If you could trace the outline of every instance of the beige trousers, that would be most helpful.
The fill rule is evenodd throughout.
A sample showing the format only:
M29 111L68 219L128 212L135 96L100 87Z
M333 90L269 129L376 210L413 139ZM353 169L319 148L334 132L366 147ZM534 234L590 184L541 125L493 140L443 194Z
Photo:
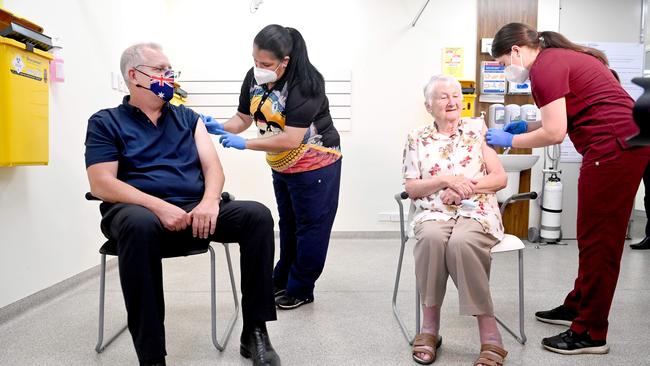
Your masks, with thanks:
M494 315L493 306L489 286L489 279L491 260L490 248L497 244L498 240L484 231L480 223L470 218L460 217L446 221L426 221L415 226L415 233L416 243L414 250L416 278L423 305L429 307L442 305L446 290L447 279L450 275L458 290L459 296L459 309L461 315Z

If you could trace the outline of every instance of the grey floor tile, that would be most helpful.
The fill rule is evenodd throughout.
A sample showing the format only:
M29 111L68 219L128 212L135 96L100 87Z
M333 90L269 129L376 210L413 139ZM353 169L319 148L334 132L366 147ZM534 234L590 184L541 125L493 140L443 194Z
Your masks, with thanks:
M399 246L399 240L337 239L332 241L325 270L317 285L314 303L292 311L278 311L278 321L269 323L270 336L285 365L412 365L410 349L392 316L391 299ZM564 328L534 321L533 311L551 308L560 304L571 286L577 271L577 249L574 240L566 246L542 246L528 245L525 251L525 293L526 299L525 328L529 341L525 346L519 345L507 332L502 331L510 365L650 365L650 318L647 313L650 296L650 252L625 250L619 282L610 317L609 343L612 351L607 356L561 356L544 351L540 345L541 338L562 332ZM128 332L123 334L101 354L94 353L97 329L98 284L95 279L0 326L0 365L136 365L137 361ZM218 352L212 345L210 336L209 277L209 254L164 261L168 365L251 365L239 355L240 319L225 352ZM459 317L457 293L450 280L443 310L441 333L444 339L436 365L471 365L478 353L479 341L476 322L472 317ZM515 324L517 304L517 257L513 252L494 255L491 277L492 292L497 313L510 324ZM126 321L117 270L112 270L107 277L106 327L108 333ZM398 298L401 313L411 330L414 319L414 284L412 248L409 244L406 253L401 288ZM232 310L223 249L217 245L218 319L222 326ZM239 257L237 245L231 245L237 285L239 289Z

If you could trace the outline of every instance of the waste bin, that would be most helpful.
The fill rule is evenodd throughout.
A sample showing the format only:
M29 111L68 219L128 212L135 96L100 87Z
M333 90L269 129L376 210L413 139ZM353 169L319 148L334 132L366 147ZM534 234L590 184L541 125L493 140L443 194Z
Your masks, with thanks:
M49 137L49 85L48 81L49 69L49 62L54 58L51 54L10 38L0 37L0 166L33 165L44 165L48 163Z

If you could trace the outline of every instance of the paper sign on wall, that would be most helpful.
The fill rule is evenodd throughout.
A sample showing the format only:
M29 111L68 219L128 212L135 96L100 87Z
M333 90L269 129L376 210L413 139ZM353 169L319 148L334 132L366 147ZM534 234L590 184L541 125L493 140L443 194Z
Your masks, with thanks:
M442 73L453 76L462 80L463 76L463 47L448 47L443 49Z
M644 45L641 43L626 43L604 42L579 42L577 43L603 51L606 55L609 61L609 68L617 71L623 88L628 92L633 99L638 99L644 90L631 82L631 78L643 76Z
M506 91L506 85L505 70L504 66L495 61L481 61L481 94L494 94L503 95Z

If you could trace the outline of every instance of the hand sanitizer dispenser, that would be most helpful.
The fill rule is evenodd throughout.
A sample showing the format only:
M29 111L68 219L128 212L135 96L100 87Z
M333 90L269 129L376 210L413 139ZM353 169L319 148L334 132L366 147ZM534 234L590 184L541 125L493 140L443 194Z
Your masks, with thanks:
M521 106L521 119L527 122L535 122L540 119L538 117L539 109L535 106L531 104L526 104Z
M504 127L505 117L505 108L503 104L493 104L489 106L488 115L488 128L494 128L501 129Z
M513 121L516 121L521 119L521 110L519 105L514 104L510 104L506 106L505 107L505 119L504 123L507 125L509 123Z

